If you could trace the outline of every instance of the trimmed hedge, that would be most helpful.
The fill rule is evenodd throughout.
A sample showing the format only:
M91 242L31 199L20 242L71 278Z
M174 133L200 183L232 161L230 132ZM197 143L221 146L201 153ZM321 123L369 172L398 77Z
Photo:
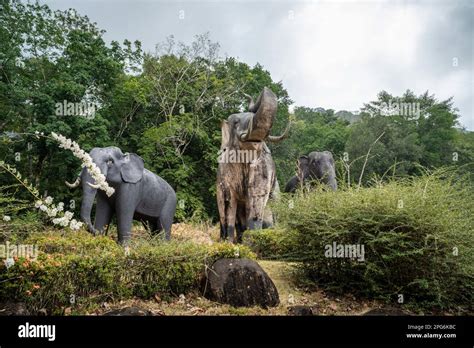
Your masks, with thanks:
M259 259L281 260L290 261L297 261L300 254L297 249L296 239L297 235L295 230L286 230L285 228L277 228L258 230L249 230L244 232L243 239L243 243L256 253Z
M474 299L474 189L466 181L445 170L408 179L376 184L369 188L348 188L335 192L320 190L298 193L294 196L286 195L274 208L279 217L280 225L278 229L248 234L247 244L264 257L299 261L299 279L303 282L317 285L325 289L340 293L347 292L398 304L403 294L403 303L420 308L464 310L472 311ZM343 257L326 257L327 246L334 243L341 245L362 245L365 250L364 261Z
M211 245L202 245L191 242L164 242L157 239L144 241L136 240L132 242L129 256L125 255L124 249L110 238L101 236L95 237L86 232L69 233L52 232L34 233L22 243L38 245L39 257L34 261L23 258L17 258L15 264L7 269L4 263L0 264L0 297L3 301L8 300L25 302L32 312L45 308L54 314L61 314L63 306L71 306L71 299L83 304L136 297L147 299L158 293L163 297L175 296L198 288L206 266L220 258L233 257L256 258L248 248L227 243L218 243Z

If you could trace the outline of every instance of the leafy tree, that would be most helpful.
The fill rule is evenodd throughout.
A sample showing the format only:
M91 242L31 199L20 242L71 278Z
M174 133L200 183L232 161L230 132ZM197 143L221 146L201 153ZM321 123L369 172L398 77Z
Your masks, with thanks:
M0 36L2 44L0 48L0 128L2 132L8 131L9 136L3 136L0 145L3 160L14 161L17 168L44 191L54 190L56 197L62 198L70 194L63 185L65 178L70 178L73 172L77 172L77 161L70 155L43 138L38 139L20 134L38 131L47 134L54 130L76 140L86 149L111 143L108 129L110 125L104 111L116 84L121 81L125 69L135 61L140 51L139 45L131 55L131 45L125 44L123 50L117 42L108 47L102 37L104 32L100 29L85 16L80 16L75 10L61 11L53 11L45 5L3 0L0 16ZM57 104L64 101L94 103L99 109L93 118L57 115Z
M353 181L357 181L360 177L363 169L363 182L367 182L375 174L381 176L391 168L398 175L416 174L418 164L431 168L452 164L451 158L454 150L454 142L456 131L454 127L458 116L450 100L439 102L427 92L418 97L408 90L400 97L395 97L384 91L380 92L377 100L365 105L361 113L362 120L350 126L350 134L345 148L349 155L349 162L353 162L350 170ZM371 146L370 155L364 168L365 158ZM375 143L377 137L381 138Z
M296 107L294 113L294 119L291 130L290 137L282 142L274 152L274 156L277 167L278 177L282 187L296 171L296 162L299 156L308 154L313 151L331 151L336 159L343 155L345 145L348 134L348 122L340 119L334 116L334 110L328 110L316 109L305 107Z

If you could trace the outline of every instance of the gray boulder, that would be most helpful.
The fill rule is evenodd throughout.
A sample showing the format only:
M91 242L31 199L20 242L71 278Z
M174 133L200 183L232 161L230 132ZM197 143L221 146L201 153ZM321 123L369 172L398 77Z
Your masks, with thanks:
M273 282L263 269L259 266L257 262L247 259L218 259L207 272L203 287L204 297L217 302L222 303L229 304L236 307L243 307L260 306L264 308L276 306L279 304L279 297L278 292Z

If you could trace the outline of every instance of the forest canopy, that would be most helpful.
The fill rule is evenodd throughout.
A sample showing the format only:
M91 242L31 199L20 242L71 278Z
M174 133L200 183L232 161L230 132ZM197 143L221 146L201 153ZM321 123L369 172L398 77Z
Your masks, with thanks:
M87 151L98 146L118 146L125 152L137 153L144 159L146 168L160 175L176 190L179 202L176 219L217 219L217 209L214 197L221 121L233 113L247 110L246 94L256 97L265 86L269 87L278 97L278 113L272 132L279 135L291 119L290 137L278 145L270 145L276 165L280 187L294 174L298 156L314 151L330 150L338 162L339 180L349 185L360 182L368 186L372 178L387 175L417 175L420 165L426 168L445 166L465 167L474 162L474 133L461 129L457 121L459 116L451 98L441 101L427 91L420 96L409 90L399 97L382 90L373 101L361 101L362 108L356 113L297 106L290 112L293 102L282 81L274 81L269 71L259 64L251 66L232 57L221 58L218 43L212 41L209 33L198 35L188 44L176 41L172 36L158 44L156 52L143 52L140 41L105 42L103 30L75 10L53 11L46 5L3 1L0 30L0 160L10 163L42 192L52 192L60 200L73 195L64 184L64 180L73 180L80 170L80 162L48 139L34 137L35 132L57 132L75 140ZM67 106L67 102L94 106L93 111L82 115L58 115L58 104ZM393 105L414 105L414 113L386 112ZM14 179L6 173L0 173L0 186L12 184Z

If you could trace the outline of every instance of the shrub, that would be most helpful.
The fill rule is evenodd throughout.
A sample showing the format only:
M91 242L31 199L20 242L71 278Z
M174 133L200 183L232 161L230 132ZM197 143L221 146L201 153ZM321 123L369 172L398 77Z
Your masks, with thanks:
M21 185L17 184L12 185L0 185L0 243L8 239L12 242L27 236L29 231L36 231L42 229L42 224L39 220L36 212L29 211L31 205L28 201L16 198L13 196L15 195L8 191L17 191L21 189Z
M296 251L296 230L287 230L283 228L273 228L275 229L251 230L245 232L243 237L244 241L244 245L246 245L257 254L258 257L262 259L272 259L292 261L297 261L300 253Z
M316 190L285 197L275 208L284 229L292 231L286 239L281 239L285 245L275 246L278 241L278 233L269 238L263 233L257 239L258 249L267 246L277 254L283 250L300 262L300 279L336 292L349 292L394 302L403 294L404 303L423 307L472 309L474 301L474 220L473 187L449 171L445 170L418 177L378 184L373 187L356 189L350 188L335 192ZM330 258L325 256L326 247L335 243L339 245L358 244L365 247L365 257L363 262L348 258Z
M71 298L79 304L97 303L109 299L115 300L133 297L148 298L159 292L162 297L174 296L198 288L206 266L223 257L241 257L254 258L253 253L243 246L236 247L227 243L218 243L211 245L196 244L192 242L164 242L158 239L148 241L136 240L132 242L130 255L126 255L121 247L109 237L102 236L94 237L86 232L63 232L54 231L33 234L22 243L38 245L39 257L34 261L23 258L17 258L15 264L7 269L4 263L0 264L0 296L3 300L24 301L33 312L44 307L54 314L61 314L64 307L71 306Z

